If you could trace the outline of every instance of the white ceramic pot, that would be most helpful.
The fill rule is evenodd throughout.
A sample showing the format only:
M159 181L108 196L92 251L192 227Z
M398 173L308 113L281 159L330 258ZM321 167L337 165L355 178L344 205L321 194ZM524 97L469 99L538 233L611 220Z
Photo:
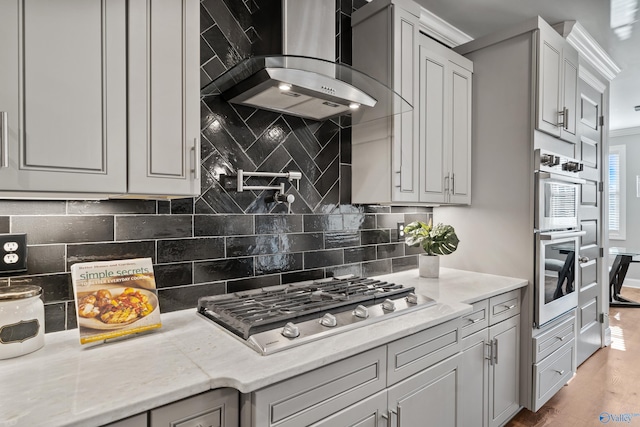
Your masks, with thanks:
M19 285L15 286L0 287L0 359L5 359L23 355L40 349L44 344L44 307L40 296L42 292L41 287L30 285Z
M439 255L435 255L419 254L419 276L427 278L439 278Z

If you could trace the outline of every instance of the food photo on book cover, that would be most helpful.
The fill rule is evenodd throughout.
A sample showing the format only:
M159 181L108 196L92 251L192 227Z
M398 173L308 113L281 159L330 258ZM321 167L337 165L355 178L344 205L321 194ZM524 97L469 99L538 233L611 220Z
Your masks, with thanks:
M71 266L71 274L76 303L76 310L81 344L91 343L147 331L161 327L160 312L151 258L139 258L137 259L78 263Z

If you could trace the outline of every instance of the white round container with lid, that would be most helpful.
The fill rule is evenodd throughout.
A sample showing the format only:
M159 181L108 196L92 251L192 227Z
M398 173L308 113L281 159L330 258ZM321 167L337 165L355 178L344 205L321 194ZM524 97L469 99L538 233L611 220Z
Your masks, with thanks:
M40 297L42 291L40 287L32 285L19 285L15 286L0 287L0 360L20 356L38 350L44 346L44 305Z

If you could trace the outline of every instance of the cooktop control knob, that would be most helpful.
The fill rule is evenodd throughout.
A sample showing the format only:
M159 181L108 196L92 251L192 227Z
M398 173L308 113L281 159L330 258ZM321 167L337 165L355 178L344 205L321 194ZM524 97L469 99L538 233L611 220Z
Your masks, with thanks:
M366 319L369 315L367 307L366 307L362 305L358 305L353 311L353 315L359 318Z
M382 309L386 311L395 311L396 308L395 305L394 301L389 299L386 299L382 304Z
M291 322L288 322L284 327L281 333L284 336L288 338L295 338L299 336L300 334L299 329L296 325Z
M418 297L415 293L411 293L406 296L406 300L408 303L409 304L414 305L418 303Z
M337 325L337 320L335 316L330 313L326 313L319 322L324 326L329 327L333 327Z
M542 165L549 166L555 166L559 164L560 160L559 156L557 156L550 154L542 154L540 158L540 162Z

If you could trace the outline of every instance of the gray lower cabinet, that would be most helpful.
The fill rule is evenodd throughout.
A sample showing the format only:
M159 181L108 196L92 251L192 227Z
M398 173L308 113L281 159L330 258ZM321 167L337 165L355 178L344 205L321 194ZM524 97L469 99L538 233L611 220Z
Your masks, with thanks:
M391 418L391 424L400 427L408 427L425 425L443 427L454 427L459 425L459 420L463 410L461 406L462 402L459 392L461 388L460 375L461 369L462 353L457 354L389 388L388 392L389 418ZM395 417L395 424L392 422Z
M313 427L335 427L339 426L348 427L388 427L387 400L387 391L381 391L337 413L327 417L320 421L311 425Z
M4 59L0 71L0 110L4 121L0 135L0 197L25 196L24 192L81 192L85 193L126 192L126 152L127 112L126 74L126 0L17 0L0 2L0 57Z
M503 425L520 410L519 398L520 338L520 290L516 290L474 303L474 311L463 318L463 330L462 346L463 346L460 394L465 406L460 419L460 425L466 427L493 427ZM480 330L478 325L488 325Z
M239 395L238 390L227 388L213 390L166 405L107 425L107 427L239 427Z

